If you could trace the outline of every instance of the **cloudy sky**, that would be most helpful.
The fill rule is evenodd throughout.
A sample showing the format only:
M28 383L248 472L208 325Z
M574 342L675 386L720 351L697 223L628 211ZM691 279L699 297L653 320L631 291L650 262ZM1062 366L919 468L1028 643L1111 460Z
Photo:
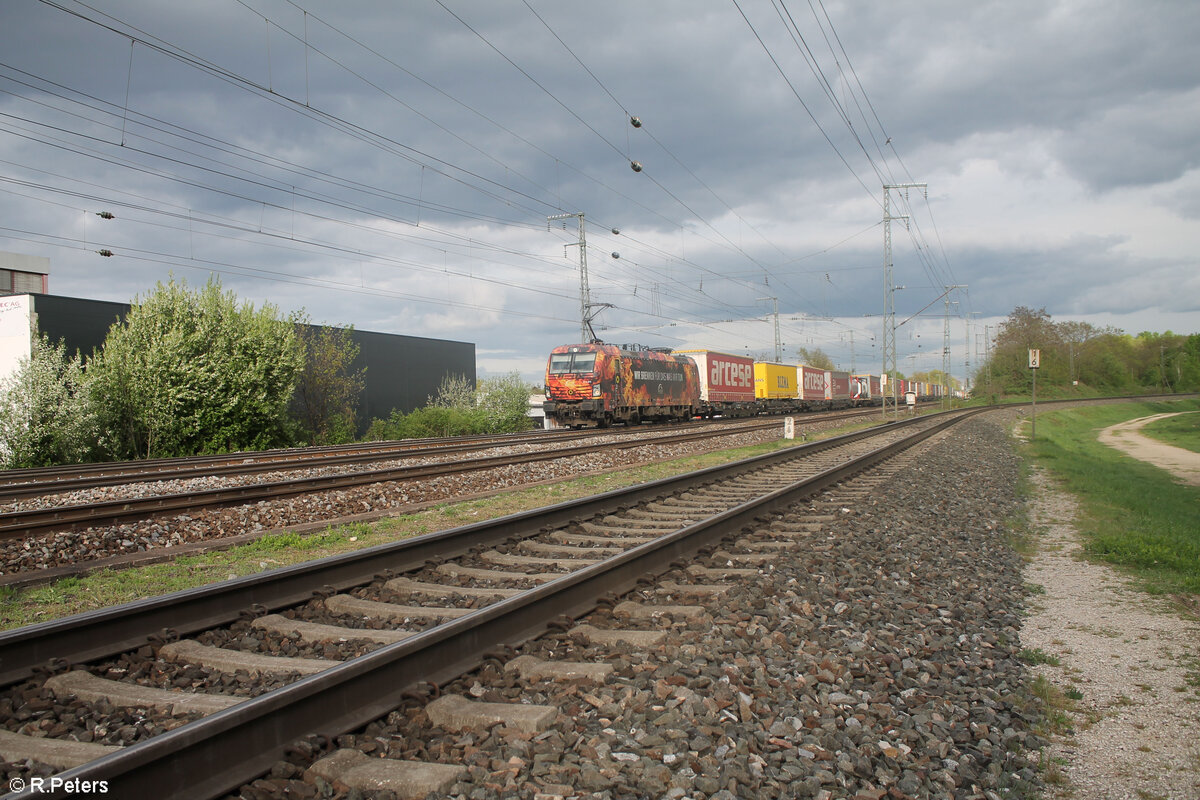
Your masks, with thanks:
M0 5L0 250L50 258L52 293L126 302L171 276L201 285L213 274L244 299L363 329L475 342L481 376L517 370L534 380L551 346L580 340L579 222L583 213L594 328L604 340L772 356L776 305L785 360L801 348L822 349L846 369L879 372L882 361L885 184L928 184L889 192L899 368L907 373L941 367L946 286L967 286L948 293L953 374L979 358L985 332L1019 305L1122 330L1200 332L1200 4L1183 0L919 0L898 4L823 0L615 0L553 4L545 0L209 0L196 4L151 0L4 0Z

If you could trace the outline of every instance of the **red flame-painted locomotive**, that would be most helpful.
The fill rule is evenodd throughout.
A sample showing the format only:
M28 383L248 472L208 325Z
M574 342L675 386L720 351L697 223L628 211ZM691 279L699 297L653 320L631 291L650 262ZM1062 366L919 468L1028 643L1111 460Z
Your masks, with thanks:
M545 414L560 424L575 427L605 427L615 422L637 424L643 420L687 420L699 413L699 378L696 363L687 356L673 355L667 350L646 348L641 346L594 343L559 346L552 351L547 365Z

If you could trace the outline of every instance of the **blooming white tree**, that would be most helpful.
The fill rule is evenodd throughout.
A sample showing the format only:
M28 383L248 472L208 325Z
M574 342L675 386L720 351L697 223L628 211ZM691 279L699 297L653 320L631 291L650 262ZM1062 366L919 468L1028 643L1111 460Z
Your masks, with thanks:
M68 357L64 343L52 343L45 335L33 337L30 357L21 360L17 371L0 383L0 463L6 468L25 468L86 461L94 454L98 431L98 418L86 387L82 361L77 353Z

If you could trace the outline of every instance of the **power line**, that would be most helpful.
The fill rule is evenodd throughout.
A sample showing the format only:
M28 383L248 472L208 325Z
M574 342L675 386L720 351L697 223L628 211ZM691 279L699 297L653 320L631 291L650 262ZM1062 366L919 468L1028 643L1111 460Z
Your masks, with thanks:
M196 56L187 51L169 44L127 23L122 22L81 2L80 5L117 22L137 32L136 36L75 11L70 10L51 0L40 0L45 4L78 17L124 37L130 38L170 57L202 70L243 89L248 89L273 102L311 116L314 115L318 121L323 121L370 144L382 146L415 163L423 163L414 158L414 153L448 167L454 166L442 160L360 127L341 118L310 106L298 104L294 99L275 93L271 89ZM498 186L500 185L470 170L462 170L467 174ZM462 180L440 169L435 169L439 174L461 182ZM483 36L467 25L476 35L495 49ZM606 139L603 140L619 153L618 148ZM528 77L528 73L513 62L515 67ZM670 195L683 205L687 207L680 199L668 191ZM392 145L404 149L397 152ZM530 199L536 199L522 193L516 192ZM482 187L466 184L477 190ZM702 220L707 226L712 227L706 220ZM548 91L535 81L534 81L544 91ZM462 19L450 12L457 19ZM571 111L573 116L579 117Z
M520 317L566 322L571 320L555 316L472 303L458 299L448 300L429 295L419 295L378 288L369 288L344 282L298 275L282 271L211 260L192 258L180 255L124 246L110 245L118 248L120 256L128 259L196 269L205 269L220 273L255 277L273 281L368 295L394 298ZM51 243L57 246L86 251L94 251L97 246L109 250L104 244L35 231L0 226L9 238L25 241Z
M792 93L815 126L846 168L869 196L874 200L872 191L850 164L816 117L763 39L740 5L737 0L731 0L752 32L762 48Z

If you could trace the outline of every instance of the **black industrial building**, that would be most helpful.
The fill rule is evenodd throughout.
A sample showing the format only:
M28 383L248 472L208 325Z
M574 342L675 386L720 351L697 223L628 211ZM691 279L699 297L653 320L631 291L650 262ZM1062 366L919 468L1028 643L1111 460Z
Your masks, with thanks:
M473 384L475 380L475 345L470 343L368 331L352 330L352 339L361 349L352 369L366 368L365 385L357 413L361 434L373 418L386 418L394 409L406 413L425 405L430 397L436 396L445 377L463 375ZM86 357L102 346L110 327L129 312L129 304L42 294L30 294L39 332L47 335L51 341L64 341L69 352L78 351Z

